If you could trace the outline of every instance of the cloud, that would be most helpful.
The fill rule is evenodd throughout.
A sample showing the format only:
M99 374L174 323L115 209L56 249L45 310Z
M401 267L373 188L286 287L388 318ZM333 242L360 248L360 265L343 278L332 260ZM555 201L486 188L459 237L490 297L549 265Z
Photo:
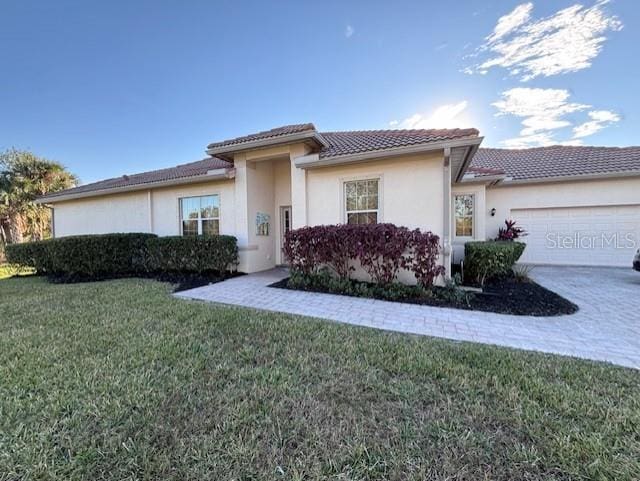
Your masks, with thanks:
M464 73L474 73L485 74L494 67L504 68L512 75L517 76L524 82L540 76L545 77L573 72L590 67L592 61L600 52L606 39L605 32L622 30L623 24L617 17L606 12L604 6L609 0L599 0L591 7L587 8L583 5L577 4L561 10L546 18L531 20L533 5L529 3L519 5L513 11L499 19L491 35L487 36L484 43L470 57L487 57L478 64L464 68Z
M351 38L355 32L355 30L352 25L347 25L345 29L344 34L346 38Z
M583 123L573 128L574 138L581 138L592 135L606 127L620 120L620 116L613 112L605 110L590 111L588 114L591 120Z
M522 128L518 137L505 140L501 142L506 148L522 148L538 146L558 145L581 145L583 138L593 134L611 124L620 120L619 116L613 112L605 110L590 110L587 115L591 120L584 122L573 128L573 136L558 140L556 136L559 132L574 125L570 117L579 115L586 110L591 109L590 105L570 101L570 93L563 89L513 88L502 93L502 98L492 104L498 111L495 116L510 115L521 118Z
M533 8L533 3L527 3L518 6L510 13L499 18L498 22L492 34L485 39L488 44L493 44L525 23L530 19Z
M417 113L401 121L395 120L389 122L389 127L404 129L450 128L469 127L471 123L465 114L468 104L466 100L453 104L449 104L443 105L435 109L432 113L428 115Z

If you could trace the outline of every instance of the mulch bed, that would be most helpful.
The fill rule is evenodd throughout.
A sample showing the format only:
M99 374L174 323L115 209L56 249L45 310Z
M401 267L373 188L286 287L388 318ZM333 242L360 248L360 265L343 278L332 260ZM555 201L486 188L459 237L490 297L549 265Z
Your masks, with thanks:
M200 274L190 273L168 272L161 273L150 273L146 275L116 276L107 277L103 276L97 277L59 276L47 275L47 281L57 284L66 284L112 280L126 278L126 277L151 279L172 284L174 293L220 282L244 274L236 272L232 273L228 273L224 276L214 273L204 273Z
M430 297L424 296L412 298L394 299L375 297L379 299L395 302L480 311L514 315L533 316L554 316L572 314L578 310L578 306L566 299L531 280L525 281L519 281L511 277L486 283L483 292L469 292L466 302L454 302L443 298L440 294L444 289L440 287L433 287L435 295ZM288 277L269 286L270 287L297 290L288 286ZM330 293L337 294L328 290L314 289L313 292Z

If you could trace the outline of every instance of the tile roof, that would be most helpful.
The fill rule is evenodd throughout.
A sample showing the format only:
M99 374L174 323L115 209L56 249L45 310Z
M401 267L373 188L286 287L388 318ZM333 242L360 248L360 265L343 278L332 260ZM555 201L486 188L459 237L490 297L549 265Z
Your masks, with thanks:
M477 129L461 129L433 130L388 130L337 132L319 133L329 145L320 151L321 158L375 151L398 147L407 146L444 140L449 140L478 135ZM47 195L40 200L52 200L64 196L147 184L197 176L206 174L209 170L234 167L232 163L217 157L210 157L202 160L170 168L123 176L88 184ZM284 126L245 136L209 144L208 148L231 146L245 142L279 137L302 132L316 132L313 123L306 123Z
M311 123L304 123L302 124L296 124L283 126L264 131L218 142L210 143L207 148L209 149L234 145L246 142L278 137L307 131L315 131L315 126Z
M640 172L640 147L622 147L555 146L524 149L508 149L480 148L472 160L470 168L477 168L503 170L506 175L514 180L526 180L585 175L611 174L633 172Z
M203 175L212 170L223 168L232 168L234 165L224 160L213 157L209 157L201 160L168 168L129 175L125 175L118 177L100 181L53 193L41 198L43 200L53 200L57 197L126 187L173 180Z
M321 132L321 136L327 141L328 146L320 151L320 158L328 158L337 156L382 150L448 140L454 140L469 137L477 137L479 131L470 127L469 129L427 129L405 130L381 130L359 131L325 132Z

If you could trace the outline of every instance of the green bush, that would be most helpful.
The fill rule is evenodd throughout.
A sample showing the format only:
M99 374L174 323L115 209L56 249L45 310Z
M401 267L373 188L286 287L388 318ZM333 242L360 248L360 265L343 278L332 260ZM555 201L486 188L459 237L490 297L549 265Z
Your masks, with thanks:
M159 272L168 272L201 273L209 271L223 272L237 262L237 247L235 238L228 236L196 237L169 237L159 238L154 234L136 233L73 236L28 243L8 245L6 255L9 263L35 269L37 273L66 278L83 278L94 279L110 277L124 277Z
M85 277L92 278L131 275L145 271L146 247L147 240L154 238L155 234L133 233L121 233L117 234L72 236L22 244L12 244L7 246L7 256L10 263L34 268L38 273L76 277Z
M223 273L227 270L235 267L238 258L237 239L231 236L223 235L216 236L188 237L159 237L151 239L147 242L147 269L152 272L188 272L201 273L214 271L218 273Z
M522 254L525 248L525 244L520 242L508 241L473 241L465 244L464 272L465 281L473 281L483 286L487 280L507 275L512 272L512 268Z

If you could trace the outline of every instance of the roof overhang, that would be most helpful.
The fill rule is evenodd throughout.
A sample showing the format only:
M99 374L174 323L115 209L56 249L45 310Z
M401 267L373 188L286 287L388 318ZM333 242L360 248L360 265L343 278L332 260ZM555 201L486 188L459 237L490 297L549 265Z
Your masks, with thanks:
M477 176L466 174L462 178L459 184L480 184L495 185L501 182L512 179L504 174L488 175Z
M336 156L323 158L317 153L295 158L294 161L295 166L302 169L313 169L338 165L356 163L404 155L416 154L441 150L447 148L459 150L461 155L460 167L468 164L482 141L484 137L474 137L476 136L459 139L433 142L428 142L407 146ZM454 174L458 175L457 170Z
M56 195L50 195L38 198L35 202L38 204L53 204L66 201L95 197L147 190L165 187L219 180L231 179L235 177L235 168L222 168L210 170L205 174L168 180L155 182L150 182L119 187L95 190L90 191Z
M320 133L314 130L306 130L306 131L266 138L246 141L227 145L210 147L206 149L207 154L228 160L233 160L233 154L244 151L300 142L312 144L318 149L329 146L327 142Z

